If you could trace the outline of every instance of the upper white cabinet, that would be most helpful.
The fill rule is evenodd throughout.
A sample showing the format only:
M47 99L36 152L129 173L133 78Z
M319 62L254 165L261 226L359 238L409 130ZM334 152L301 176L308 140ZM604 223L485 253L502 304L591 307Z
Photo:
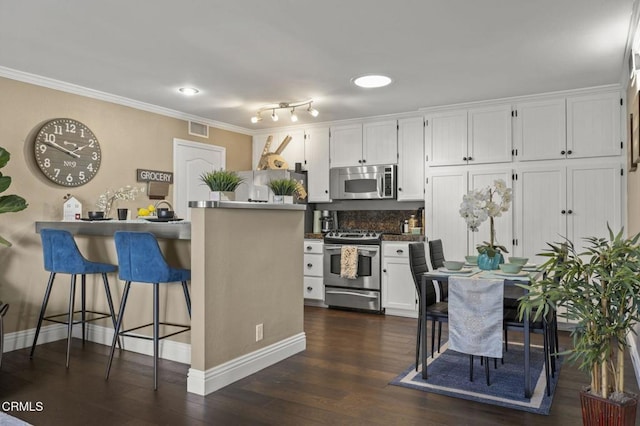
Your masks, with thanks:
M425 143L427 150L427 160L430 166L511 162L512 156L511 105L503 104L462 110L456 110L434 113L426 117L425 136Z
M307 189L309 202L329 202L329 128L313 128L305 131L305 150L306 166L308 173Z
M567 148L566 153L569 158L612 156L620 155L622 151L620 132L620 92L610 92L606 93L567 97Z
M422 201L424 197L424 121L422 117L402 119L398 121L398 148L397 201Z
M290 170L295 169L295 163L299 163L304 164L305 158L305 141L304 139L305 133L303 129L296 129L288 131L278 131L263 133L253 136L253 156L252 161L254 170L256 168L264 149L265 144L270 134L273 138L268 152L275 152L287 135L291 136L292 138L280 155L287 161Z
M515 105L514 110L514 153L518 159L524 161L560 158L564 157L563 150L566 154L566 125L565 98L526 102Z
M339 167L369 165L396 164L398 155L397 140L397 120L392 120L385 121L351 125L335 126L331 128L330 141L330 155L331 167Z

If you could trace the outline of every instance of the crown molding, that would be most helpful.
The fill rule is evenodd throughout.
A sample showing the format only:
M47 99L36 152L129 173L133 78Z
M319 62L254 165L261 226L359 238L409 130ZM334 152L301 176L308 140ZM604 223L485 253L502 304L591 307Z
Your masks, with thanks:
M193 121L208 125L218 129L230 131L247 135L252 135L255 131L246 128L201 117L143 102L73 84L66 82L5 67L0 66L0 77L4 77L10 79L86 97L116 104L187 121Z

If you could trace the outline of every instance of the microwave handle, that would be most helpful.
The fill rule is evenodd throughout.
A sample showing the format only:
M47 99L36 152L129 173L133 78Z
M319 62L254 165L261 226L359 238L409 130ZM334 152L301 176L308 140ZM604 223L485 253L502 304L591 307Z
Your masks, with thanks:
M384 183L383 179L384 175L383 174L379 174L377 178L377 190L378 198L383 198L383 191Z

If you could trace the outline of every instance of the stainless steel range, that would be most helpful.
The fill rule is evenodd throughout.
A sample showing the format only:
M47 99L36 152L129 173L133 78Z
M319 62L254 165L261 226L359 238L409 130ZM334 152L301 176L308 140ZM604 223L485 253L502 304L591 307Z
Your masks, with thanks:
M337 230L325 234L324 241L324 252L323 269L325 292L325 304L331 307L346 308L369 311L378 313L382 311L381 302L381 246L382 234L374 231L360 230ZM347 245L357 247L357 271L355 279L341 277L341 265L342 247Z

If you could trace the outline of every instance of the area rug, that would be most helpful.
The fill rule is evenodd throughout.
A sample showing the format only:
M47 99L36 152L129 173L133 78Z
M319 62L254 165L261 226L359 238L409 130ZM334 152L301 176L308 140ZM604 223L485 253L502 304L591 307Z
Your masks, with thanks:
M554 392L558 381L562 360L560 356L556 361L556 374L551 379L551 397L547 396L542 347L531 346L530 359L533 394L531 398L524 398L524 353L522 344L510 343L508 352L504 352L504 365L498 359L497 370L490 360L490 387L486 383L484 367L480 365L478 358L474 358L474 382L469 381L469 356L448 349L448 342L441 347L441 352L435 354L434 358L428 357L428 379L423 381L419 367L417 373L414 364L393 380L390 384L504 407L538 414L549 415Z
M15 417L9 415L1 411L0 412L0 426L30 426L30 424L23 421Z

